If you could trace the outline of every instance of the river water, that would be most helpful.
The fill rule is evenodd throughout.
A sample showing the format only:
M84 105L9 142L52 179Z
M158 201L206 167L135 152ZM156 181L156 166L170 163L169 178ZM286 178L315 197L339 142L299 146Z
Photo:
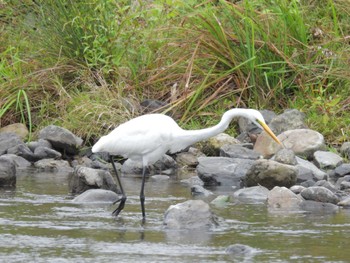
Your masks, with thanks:
M344 210L334 214L273 213L268 211L265 204L248 204L235 200L224 206L211 205L213 212L220 218L221 224L216 229L202 230L166 230L163 225L163 214L169 206L192 198L189 187L174 179L166 181L152 181L146 182L146 204L147 222L142 226L139 199L140 178L122 178L128 197L125 209L117 220L110 215L114 207L104 204L83 205L72 203L68 191L68 173L31 173L21 172L18 176L16 190L0 190L0 262L158 262L350 262L350 210ZM252 247L251 253L240 255L229 255L224 252L227 247L235 244L242 244Z

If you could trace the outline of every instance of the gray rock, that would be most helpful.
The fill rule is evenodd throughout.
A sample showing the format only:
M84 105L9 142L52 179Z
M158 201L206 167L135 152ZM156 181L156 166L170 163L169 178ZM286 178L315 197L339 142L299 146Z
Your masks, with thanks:
M179 167L188 167L195 168L198 164L198 157L202 156L203 158L204 154L202 153L197 149L192 147L186 152L181 152L176 155L176 162Z
M206 189L202 186L198 185L193 185L191 188L191 194L194 195L198 195L209 196L214 194L210 191Z
M226 248L225 253L228 254L233 261L234 262L252 262L254 261L253 258L255 255L259 253L259 251L258 250L246 245L240 244L233 244L235 245L230 245L230 246Z
M200 157L198 159L199 163L196 170L199 177L204 183L206 186L215 185L221 185L227 187L230 191L232 186L240 186L241 180L246 174L249 169L254 163L255 161L247 159L242 159L223 157Z
M301 166L302 167L306 169L307 169L312 172L313 176L313 178L312 179L316 181L318 180L322 180L326 178L327 176L327 174L321 170L317 168L314 164L308 161L298 157L296 157L297 161L297 167Z
M337 204L340 200L339 199L333 192L326 188L321 186L313 186L305 189L300 193L302 197L306 200L310 200L320 202Z
M21 138L17 135L13 133L8 133L2 132L4 133L0 133L0 155L7 153L7 150L15 146L19 145L24 144Z
M340 150L340 151L343 155L345 157L349 159L350 157L350 142L344 142L341 147Z
M350 182L346 181L342 181L344 182L341 182L339 189L341 190L345 190L350 189Z
M291 187L290 188L290 189L293 193L298 194L300 194L302 190L306 189L307 188L301 185L295 185Z
M169 176L165 175L158 174L156 175L151 176L151 179L154 181L167 181L171 178Z
M128 159L122 164L121 169L121 173L126 176L131 176L138 177L142 176L142 172L143 168L142 162L139 162ZM149 169L147 166L146 171L146 175L149 175Z
M150 166L152 170L156 173L160 173L165 171L167 170L171 170L170 174L174 174L177 167L177 163L175 161L171 156L167 155L163 155L162 158L152 165Z
M250 149L243 147L240 145L225 145L220 148L220 156L224 157L239 158L244 159L248 159L255 160L261 158L261 155L258 153Z
M268 197L268 208L272 210L282 210L293 211L298 210L300 209L300 205L303 200L299 195L297 195L290 190L285 187L280 187L276 186L269 192Z
M335 171L335 176L338 177L342 177L346 175L350 175L350 163L344 163L340 165L335 168L334 173Z
M68 161L64 160L47 159L43 159L38 161L37 161L34 163L34 167L40 170L53 172L57 172L64 171L69 173L73 171L73 168L70 166Z
M254 146L254 151L258 152L260 154L265 158L267 159L271 157L277 152L281 149L283 148L283 147L272 139L270 135L269 136L266 132L262 132L257 138L255 143Z
M47 140L52 144L53 148L61 152L67 153L68 154L73 155L78 153L78 148L82 145L83 141L83 140L68 130L64 128L53 125L50 125L46 127L39 131L39 139L43 139Z
M260 185L265 187L271 189L276 186L281 186L290 187L296 183L297 175L297 171L295 167L288 165L279 163L275 161L262 159L263 160L258 160L253 164L249 170L246 175L245 182L245 186L253 186Z
M344 185L344 182L350 182L350 175L345 175L347 176L341 177L336 181L335 186L337 189L340 189L342 184Z
M171 205L165 213L164 218L164 225L169 229L205 229L213 227L217 225L217 220L216 216L212 213L208 204L201 200L188 200L188 201L174 205Z
M273 156L272 160L276 161L280 163L291 165L296 165L297 163L296 157L294 153L291 149L283 148L281 150L277 151L277 153Z
M42 146L40 147L44 147L52 149L52 146L50 142L46 140L42 139L37 140L39 141L32 141L27 144L27 145L32 152L34 152L36 148Z
M314 186L320 186L324 187L328 189L334 193L338 190L337 189L333 184L326 180L321 180L316 182L315 182Z
M217 135L213 137L212 137L205 141L200 143L202 147L200 149L205 155L210 156L218 156L220 152L220 148L225 145L231 145L240 144L240 141L233 137L225 133L221 133Z
M38 146L40 147L36 147L34 151L34 154L37 159L44 159L53 158L55 159L63 157L61 156L63 155L59 152L53 149L48 148L43 146Z
M285 131L297 129L306 129L307 127L304 121L305 119L305 114L295 109L287 109L281 114L273 118L269 124L270 128L278 135Z
M75 194L79 194L89 189L101 189L110 190L118 194L118 189L116 183L111 175L108 171L95 169L86 167L79 166L74 169L73 174L69 181L69 188L71 193Z
M20 140L25 140L27 137L29 133L29 131L25 124L19 123L14 123L0 128L0 133L13 133L20 137L22 139Z
M204 184L204 182L197 176L194 176L190 177L191 178L181 180L181 183L186 184L190 186L198 185L203 186Z
M27 160L20 156L18 156L14 154L5 154L0 157L3 159L9 160L9 161L14 163L16 167L21 168L27 168L31 166L33 164Z
M1 157L0 158L0 187L14 187L16 184L16 170L14 162L5 158Z
M337 205L330 203L326 203L309 200L305 200L300 204L300 208L305 211L313 213L318 213L322 214L327 213L335 213L339 211L339 207Z
M7 152L9 154L14 154L18 156L20 156L31 162L35 162L35 161L39 160L34 154L28 147L26 144L18 144L20 145L12 146L14 147L8 149Z
M293 150L296 155L300 155L309 158L313 157L313 153L319 150L323 150L326 148L323 135L313 130L307 129L296 129L294 130L289 130L282 133L278 137L285 147Z
M256 201L260 202L261 201L266 201L269 193L269 190L265 187L258 185L260 186L254 186L240 189L235 192L234 192L233 196L241 200Z
M341 206L345 208L349 208L350 206L350 196L347 197L340 201L340 202L336 205Z
M99 189L89 189L77 196L72 200L72 202L77 203L112 203L116 202L119 198L117 194L114 192L109 190Z
M249 120L250 119L244 118L239 118L238 122L239 128L240 133L250 133L260 134L262 130ZM267 110L262 110L258 111L263 115L264 118L266 123L269 124L273 118L274 118L277 116L273 111Z
M343 160L340 156L334 153L326 151L317 151L315 152L314 153L314 159L315 163L319 168L324 169L334 169L341 164L342 164Z

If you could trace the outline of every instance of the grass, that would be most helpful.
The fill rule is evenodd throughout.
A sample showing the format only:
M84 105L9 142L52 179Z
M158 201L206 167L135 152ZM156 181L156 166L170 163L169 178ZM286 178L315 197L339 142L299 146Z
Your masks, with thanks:
M0 122L2 126L15 122L23 122L34 132L48 124L62 125L86 139L87 144L123 121L141 113L139 103L145 99L158 99L169 104L162 110L172 113L184 128L197 128L215 124L225 110L235 107L267 108L279 112L286 108L295 108L305 112L309 126L325 135L329 145L338 145L347 140L350 134L347 128L350 120L349 105L350 75L349 71L350 51L350 3L346 0L298 1L294 0L214 1L189 1L171 0L140 1L90 0L86 1L56 0L38 1L16 0L9 2L0 2Z

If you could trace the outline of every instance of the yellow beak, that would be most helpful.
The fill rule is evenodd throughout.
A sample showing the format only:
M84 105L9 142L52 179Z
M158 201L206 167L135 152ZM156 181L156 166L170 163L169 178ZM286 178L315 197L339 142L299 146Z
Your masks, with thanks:
M272 131L266 124L267 123L262 122L259 120L256 121L263 127L263 128L272 138L275 141L282 146L283 146L282 144L276 136Z

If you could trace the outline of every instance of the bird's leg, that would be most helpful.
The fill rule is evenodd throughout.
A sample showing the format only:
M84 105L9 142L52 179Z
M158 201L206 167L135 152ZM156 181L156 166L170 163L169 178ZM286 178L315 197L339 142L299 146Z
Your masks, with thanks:
M145 179L146 165L143 165L142 176L142 181L140 194L140 198L142 214L142 221L144 222L146 217L145 212L145 205L144 207L145 197L144 193Z
M116 176L120 189L122 196L120 199L115 202L114 203L120 202L119 206L113 211L112 215L116 216L116 218L123 209L124 208L127 197L126 196L122 185L121 182L119 175L115 166L114 161L112 156L110 156L110 161L115 172Z

